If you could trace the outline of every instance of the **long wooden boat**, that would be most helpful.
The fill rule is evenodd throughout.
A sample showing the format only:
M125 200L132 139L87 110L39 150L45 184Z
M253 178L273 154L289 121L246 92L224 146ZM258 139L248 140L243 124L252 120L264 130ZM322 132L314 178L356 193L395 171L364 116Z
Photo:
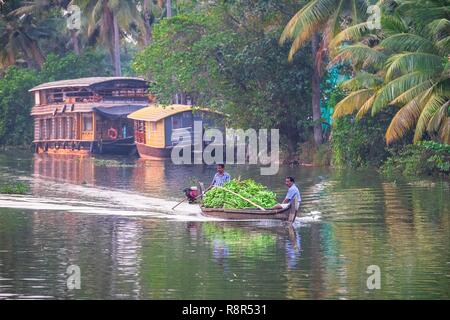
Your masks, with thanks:
M291 205L284 209L268 209L264 210L256 209L237 209L215 208L208 208L201 206L202 214L209 217L215 217L224 219L239 220L267 219L281 220L291 222L291 224L295 220L298 210L294 209L296 208L297 199L294 197L294 201Z

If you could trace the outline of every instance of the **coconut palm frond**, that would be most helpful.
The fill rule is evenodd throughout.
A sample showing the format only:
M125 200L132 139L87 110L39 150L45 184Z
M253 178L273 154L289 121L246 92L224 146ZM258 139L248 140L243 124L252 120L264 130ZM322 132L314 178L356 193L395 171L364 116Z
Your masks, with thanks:
M414 142L417 142L421 140L423 135L424 134L431 119L440 108L446 101L443 97L435 94L433 94L428 100L423 109L421 113L419 118L418 118L414 136Z
M373 88L379 86L383 83L383 78L378 75L365 72L358 72L354 77L348 80L342 82L339 86L340 88L352 91L363 89L368 89Z
M422 111L423 105L421 101L420 97L416 97L403 107L396 113L389 126L385 134L386 142L388 145L400 139L408 132L413 128Z
M422 94L426 91L432 89L437 85L431 80L427 80L417 85L411 88L412 89L407 90L401 94L391 102L391 104L400 105L402 105Z
M335 109L333 114L333 118L338 118L348 114L352 114L354 111L359 110L364 103L374 94L374 90L370 89L363 89L361 90L355 91L351 93L346 97L336 104Z
M450 144L450 117L447 117L442 123L442 124L439 131L439 139L443 142L447 144Z
M450 53L450 36L447 36L436 42L436 46L439 50L445 54L446 53Z
M437 51L434 44L431 40L416 34L406 33L401 33L392 35L384 39L380 44L381 47L391 50L395 52L405 52L403 51L414 52L416 51L432 53Z
M420 0L414 1L409 0L407 1L399 1L397 10L399 13L411 18L413 20L425 25L429 23L434 20L445 18L448 18L448 2L446 5L445 1L437 0L432 0L424 1Z
M336 35L330 43L330 49L332 50L342 44L342 42L351 40L355 41L360 39L368 33L369 31L367 22L363 22L349 27L345 29Z
M448 35L450 31L450 21L447 19L443 18L441 19L437 19L432 21L426 26L426 30L427 30L429 35L430 35L434 38L432 39L438 40L442 38L444 36Z
M303 28L302 29L297 35L294 40L291 46L290 50L288 54L288 61L290 62L292 61L294 56L297 52L308 39L310 39L311 35L317 31L320 27L321 26L320 22L316 22L315 24L309 24Z
M284 44L287 40L292 39L297 36L298 32L303 26L303 21L311 17L310 13L312 9L320 0L315 0L310 2L306 5L294 15L285 27L281 35L279 40L280 44ZM317 19L312 19L315 20Z
M399 96L404 92L432 78L432 76L425 74L421 72L411 72L395 79L389 82L385 85L377 92L377 96L374 102L372 110L372 116L378 112L383 108L390 104L395 99Z
M419 71L425 74L440 74L443 70L443 61L442 57L434 54L418 52L408 52L406 53L396 54L390 57L387 63L388 67L386 72L386 76L387 82L395 78L399 75L411 72Z
M288 60L292 61L294 55L311 36L320 29L334 13L336 8L336 0L314 0L306 5L289 21L280 37L280 43L282 44L289 39L294 39L289 53Z
M359 120L368 113L371 109L376 96L374 93L361 107L357 113L356 115L356 119Z
M386 57L383 52L376 49L363 44L359 43L342 48L339 52L330 63L330 66L344 61L348 61L355 65L361 64L365 66L370 65L381 68L384 64Z
M381 24L383 32L386 36L393 35L400 33L406 33L410 30L409 29L407 25L402 19L399 15L387 15L383 14L381 18Z
M427 126L427 131L430 133L435 132L439 132L440 129L444 123L447 119L449 110L450 101L448 101L442 105L438 110L431 118Z

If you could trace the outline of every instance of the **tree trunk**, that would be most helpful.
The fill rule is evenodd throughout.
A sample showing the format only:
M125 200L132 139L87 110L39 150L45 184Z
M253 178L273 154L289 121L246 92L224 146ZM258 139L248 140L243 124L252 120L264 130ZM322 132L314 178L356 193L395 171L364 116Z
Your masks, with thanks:
M168 18L172 17L171 4L171 0L166 0L166 17Z
M316 60L318 44L319 42L318 35L315 33L312 37L312 55L314 63L312 78L312 106L313 110L314 132L314 140L317 146L323 143L322 134L322 125L320 119L321 119L320 100L320 94L321 96L320 87L320 72L319 74L320 63Z
M37 42L33 40L30 40L30 54L25 54L30 57L33 62L34 63L35 63L39 70L42 66L45 60L45 59L41 51Z
M114 72L115 76L121 76L121 70L120 51L120 39L119 28L117 19L117 15L113 12L113 36L114 56Z
M144 21L145 28L144 37L144 45L147 46L150 44L152 37L152 32L150 22L150 15L148 1L150 0L145 0L143 1Z
M70 30L71 34L71 39L73 47L74 52L76 55L80 55L79 43L77 34L77 30Z

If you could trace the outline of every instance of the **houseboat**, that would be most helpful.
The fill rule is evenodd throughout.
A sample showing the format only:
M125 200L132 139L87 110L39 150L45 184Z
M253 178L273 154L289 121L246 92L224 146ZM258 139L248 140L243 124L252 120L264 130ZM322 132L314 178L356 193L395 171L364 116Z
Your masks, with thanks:
M34 94L35 104L31 112L34 119L34 145L37 153L73 154L108 153L129 154L135 152L133 121L127 118L129 114L145 107L153 100L147 92L148 84L144 79L128 77L91 77L85 78L57 81L42 84L28 90Z
M223 129L221 122L222 114L204 108L200 109L187 105L181 105L177 104L166 106L154 104L139 110L128 115L128 118L134 120L134 133L136 146L140 157L150 159L159 159L170 158L172 147L178 143L183 133L188 132L191 134L190 141L194 141L193 135L194 125L194 121L198 121L201 125L202 133L205 127ZM206 142L202 142L204 147Z

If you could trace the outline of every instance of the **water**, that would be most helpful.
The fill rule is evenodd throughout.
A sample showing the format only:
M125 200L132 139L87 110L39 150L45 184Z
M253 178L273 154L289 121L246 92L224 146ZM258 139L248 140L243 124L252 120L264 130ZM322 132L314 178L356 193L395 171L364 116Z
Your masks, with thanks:
M208 184L214 173L214 166L175 166L166 161L153 161L130 158L108 158L44 157L18 152L1 152L0 157L0 183L22 180L31 186L31 195L0 195L0 299L181 299L418 299L448 299L450 295L450 218L449 183L438 179L421 179L409 181L383 179L374 171L341 171L304 167L298 168L282 167L277 176L259 176L259 169L251 166L226 167L232 176L251 177L271 187L282 198L286 191L282 181L285 175L293 175L297 178L303 199L300 217L292 227L280 222L256 221L232 222L202 217L196 206L182 204L174 211L170 208L182 197L181 190L199 179ZM68 290L66 271L69 265L79 265L81 272L81 290ZM372 291L367 288L367 268L375 264L381 269L381 289Z

